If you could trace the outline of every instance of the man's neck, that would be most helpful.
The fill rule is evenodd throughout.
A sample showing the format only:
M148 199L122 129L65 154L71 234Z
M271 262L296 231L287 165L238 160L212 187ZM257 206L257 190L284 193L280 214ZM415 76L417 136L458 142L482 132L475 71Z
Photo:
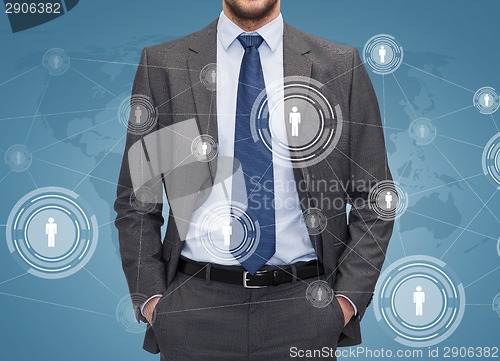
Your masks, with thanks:
M254 19L250 20L244 19L239 18L232 13L226 6L223 6L223 12L228 18L230 20L243 30L246 32L252 32L257 30L261 28L276 19L280 15L280 11L279 7L274 11L265 17L258 19Z

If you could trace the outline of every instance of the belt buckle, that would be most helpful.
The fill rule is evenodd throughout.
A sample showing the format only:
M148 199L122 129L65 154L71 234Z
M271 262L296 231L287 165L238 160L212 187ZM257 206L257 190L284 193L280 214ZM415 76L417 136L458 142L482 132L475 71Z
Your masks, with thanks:
M260 286L254 286L248 285L248 280L249 282L248 276L251 274L247 271L244 271L243 274L243 284L244 288L253 289L265 288L269 286L266 285ZM268 272L266 271L257 271L256 275L257 274L260 274Z

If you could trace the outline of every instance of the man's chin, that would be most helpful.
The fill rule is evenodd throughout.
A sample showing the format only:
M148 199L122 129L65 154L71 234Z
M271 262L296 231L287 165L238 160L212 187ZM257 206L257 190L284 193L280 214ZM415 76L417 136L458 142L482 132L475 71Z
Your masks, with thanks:
M264 18L271 14L279 4L278 0L256 0L252 1L246 0L224 0L226 5L233 14L237 17L243 20L259 20Z

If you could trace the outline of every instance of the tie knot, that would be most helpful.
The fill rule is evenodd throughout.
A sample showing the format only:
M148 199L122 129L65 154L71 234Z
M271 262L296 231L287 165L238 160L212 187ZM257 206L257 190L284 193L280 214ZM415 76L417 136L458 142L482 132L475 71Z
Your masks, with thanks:
M237 37L242 46L246 49L252 47L259 48L262 43L264 39L259 35L243 35L243 34Z

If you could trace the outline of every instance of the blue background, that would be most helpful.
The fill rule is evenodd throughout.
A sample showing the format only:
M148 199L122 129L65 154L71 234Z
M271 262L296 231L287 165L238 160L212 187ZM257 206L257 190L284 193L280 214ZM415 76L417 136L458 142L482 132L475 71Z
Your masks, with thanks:
M82 0L72 11L49 23L12 35L5 13L0 15L0 126L0 156L13 144L26 144L35 156L29 172L13 173L4 163L0 164L0 238L0 299L2 310L0 360L146 360L159 358L142 351L142 335L127 332L115 318L115 308L127 290L118 253L117 233L112 223L115 216L112 206L124 142L125 129L115 117L119 104L129 93L142 47L180 37L202 28L217 17L220 11L220 1L116 0ZM394 35L405 49L405 62L394 75L382 76L371 74L383 113L390 165L395 178L409 194L409 209L398 222L388 253L387 265L402 257L422 254L440 258L453 268L465 287L467 303L462 324L441 346L499 346L498 335L500 320L490 304L500 289L498 279L500 258L497 252L499 204L495 186L482 174L481 157L484 145L499 131L493 117L480 114L471 104L474 91L484 86L500 87L498 32L496 28L500 6L499 2L447 1L424 0L418 1L310 1L284 0L282 11L286 21L300 29L328 39L362 49L365 42L374 35L384 33ZM9 253L5 241L5 223L14 204L26 193L45 186L58 186L76 190L91 206L100 224L98 248L85 269L68 278L49 280L28 276ZM370 309L363 320L364 346L372 348L405 349L382 331ZM61 77L49 77L40 65L44 52L55 47L64 49L71 56L71 69ZM439 133L435 142L427 146L415 146L407 131L411 121L422 116L433 119ZM488 199L488 209L482 207Z

